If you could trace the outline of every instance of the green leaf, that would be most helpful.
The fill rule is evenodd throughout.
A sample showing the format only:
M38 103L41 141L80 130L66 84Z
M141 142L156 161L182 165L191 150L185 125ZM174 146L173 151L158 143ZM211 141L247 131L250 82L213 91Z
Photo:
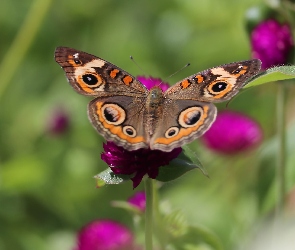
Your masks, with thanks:
M244 89L247 88L260 85L265 83L277 81L290 79L295 78L295 66L277 66L279 67L275 67L268 69L265 71L259 74L253 78L245 85Z
M197 158L195 154L186 146L182 147L184 149L180 155L175 159L170 162L169 165L160 167L159 169L159 173L156 179L163 182L167 182L175 179L179 177L187 172L192 170L198 168L202 171L203 174L207 176L207 174L204 170L201 163L200 162Z
M188 230L186 234L174 240L173 245L177 246L177 249L181 250L194 249L205 250L210 249L219 250L223 250L223 246L221 241L216 235L216 234L206 228L202 226L190 226L186 229Z
M196 154L188 145L185 145L182 147L185 152L185 155L184 155L188 161L190 161L194 164L198 166L198 167L205 176L209 177L208 173L207 172L202 164L198 158Z
M106 184L119 184L125 181L130 179L130 176L126 175L117 175L109 168L104 171L93 177L96 179L96 183L97 187L101 187L105 185Z
M184 214L183 214L181 210L176 210L174 211L173 211L164 217L164 223L166 226L166 230L174 237L181 237L188 233L188 230L189 226L186 218Z

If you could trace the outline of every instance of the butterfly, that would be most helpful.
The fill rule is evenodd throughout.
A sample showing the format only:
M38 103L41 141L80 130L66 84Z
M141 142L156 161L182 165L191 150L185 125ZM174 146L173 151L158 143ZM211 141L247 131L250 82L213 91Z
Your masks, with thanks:
M253 77L258 74L261 66L261 61L256 59L231 63L211 68L192 75L178 82L164 92L157 85L149 90L137 79L122 69L98 57L75 49L64 47L58 47L55 52L55 60L62 67L71 86L80 94L95 97L88 105L88 116L95 129L107 140L113 142L129 151L146 148L168 152L194 140L204 134L210 127L216 118L217 108L213 103L223 102L230 99Z

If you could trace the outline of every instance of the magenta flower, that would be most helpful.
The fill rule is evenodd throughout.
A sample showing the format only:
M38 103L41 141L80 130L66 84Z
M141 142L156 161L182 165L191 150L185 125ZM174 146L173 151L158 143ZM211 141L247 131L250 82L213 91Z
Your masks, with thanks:
M147 78L143 76L138 76L137 78L140 82L146 86L149 91L151 88L155 86L159 86L163 91L165 91L170 87L168 83L163 82L160 78L155 78L151 77Z
M143 149L139 149L134 151L127 151L122 147L118 146L112 142L108 142L103 145L104 151L101 155L101 159L107 163L115 174L134 175L131 179L133 182L133 188L136 188L140 183L143 177L147 174L150 178L155 179L159 172L159 167L164 166L169 164L169 162L175 158L181 153L182 149L177 147L170 152L165 152L158 150ZM169 86L169 85L156 78L139 76L138 79L140 81L149 89L155 86L160 86L164 92Z
M146 211L145 210L146 204L146 197L145 192L142 191L135 193L133 196L128 199L129 204L133 205L134 206L142 212Z
M293 41L291 32L290 28L288 24L281 24L273 19L269 19L262 22L256 26L253 30L251 34L252 56L254 58L259 58L262 62L262 68L265 69L273 66L287 63L288 57L293 47Z
M128 228L121 224L117 222L109 220L97 220L90 223L81 229L82 230L78 233L77 240L77 246L74 250L133 250L137 247L134 246L134 238L132 232Z
M202 138L203 141L207 147L219 153L228 154L234 154L239 153L254 147L261 142L262 138L262 131L260 127L257 122L245 115L237 112L231 111L222 111L217 117L215 122Z
M159 172L159 167L164 166L169 164L169 162L175 158L181 153L182 149L177 147L170 152L164 152L159 150L141 149L136 150L132 151L128 151L112 142L108 142L103 145L104 151L101 155L101 159L107 163L115 174L133 175L131 179L133 182L133 188L136 188L140 183L143 177L146 173L150 178L155 179Z
M49 122L48 129L48 130L51 134L55 135L59 135L62 134L68 130L69 126L69 119L68 115L64 110L60 109L55 111L54 112Z

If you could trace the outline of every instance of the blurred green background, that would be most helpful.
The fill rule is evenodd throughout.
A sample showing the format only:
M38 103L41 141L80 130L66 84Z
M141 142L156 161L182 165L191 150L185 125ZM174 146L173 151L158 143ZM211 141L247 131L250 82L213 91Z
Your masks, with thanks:
M107 186L96 190L93 176L108 167L100 160L103 138L95 132L87 118L86 106L90 99L75 93L67 82L63 71L54 60L54 51L57 46L69 46L99 56L136 76L144 73L128 58L131 54L148 75L161 78L172 84L187 76L212 66L250 58L250 43L245 27L245 13L248 8L263 2L259 0L227 1L211 0L195 1L191 0L137 1L93 0L51 1L47 0L31 1L27 0L17 1L2 0L0 9L1 55L0 105L0 250L26 250L73 249L76 232L89 221L99 218L112 218L132 227L132 217L121 209L110 207L111 200L125 200L142 187L133 190L131 181L120 186ZM165 184L160 190L161 199L169 201L173 208L182 210L191 223L204 226L213 231L221 240L225 249L235 249L247 239L252 228L272 211L276 195L274 183L275 154L276 150L276 84L270 84L245 91L232 100L227 108L243 112L251 116L259 122L264 132L264 142L257 150L235 156L222 156L210 151L198 140L191 145L210 175L210 179L203 176L200 171L192 171L175 181ZM294 152L295 146L294 100L295 89L289 84L287 105L288 153ZM69 127L65 132L57 134L50 133L50 126L56 115L57 110L62 110L69 118ZM290 153L287 161L288 189L292 189L295 177L295 155ZM25 33L17 48L15 40L19 31L28 20L34 24ZM178 70L188 62L192 65L168 79L169 75ZM225 109L227 104L219 104L219 110ZM38 31L30 43L35 27ZM10 69L12 74L9 80Z

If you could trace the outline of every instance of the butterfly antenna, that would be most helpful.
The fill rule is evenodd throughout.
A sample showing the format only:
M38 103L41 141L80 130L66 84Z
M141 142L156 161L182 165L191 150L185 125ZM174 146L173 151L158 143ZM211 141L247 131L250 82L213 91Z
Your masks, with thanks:
M184 69L189 66L190 66L190 63L187 63L187 64L183 66L183 67L167 77L163 80L162 79L158 85L159 86L166 80L170 78ZM134 59L133 56L130 56L130 58L137 67L141 70L144 75L148 75L137 63ZM154 80L150 77L152 76L149 76L149 80L152 81Z
M175 72L169 76L168 75L167 79L173 76L181 71L187 67L190 66L190 63L188 63L185 65L180 69Z
M144 75L148 75L137 63L134 59L133 56L130 56L130 58L133 62L140 70ZM152 82L153 81L151 77L150 75L148 79ZM159 84L160 85L162 82Z
M181 68L167 77L161 82L165 81L178 73L187 67L190 66L190 63L188 63Z
M130 58L132 61L140 70L144 75L148 75L146 73L138 64L134 59L133 56L130 56Z

